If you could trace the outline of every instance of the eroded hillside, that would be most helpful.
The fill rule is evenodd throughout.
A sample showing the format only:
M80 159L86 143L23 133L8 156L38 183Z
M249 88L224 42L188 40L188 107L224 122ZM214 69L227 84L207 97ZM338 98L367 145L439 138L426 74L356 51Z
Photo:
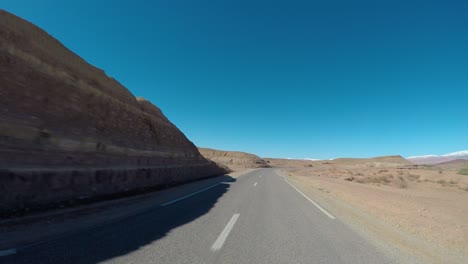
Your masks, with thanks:
M269 166L266 161L257 156L253 154L243 152L233 151L225 151L206 148L199 148L200 153L206 158L211 160L234 171L237 171L252 168L265 168Z
M28 22L5 11L0 12L0 162L2 210L18 209L80 198L89 198L173 184L226 172L201 156L194 144L173 124L165 117L159 108L143 98L136 98L116 80L106 75L104 71L89 64L41 29Z

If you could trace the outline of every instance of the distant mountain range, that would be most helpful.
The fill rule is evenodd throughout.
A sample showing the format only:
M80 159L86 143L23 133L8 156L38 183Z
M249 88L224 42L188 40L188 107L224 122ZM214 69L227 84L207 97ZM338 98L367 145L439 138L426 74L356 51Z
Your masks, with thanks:
M468 160L468 150L462 150L464 151L459 151L442 155L431 155L415 156L409 157L406 159L416 164L436 164L444 162L447 162L455 160Z

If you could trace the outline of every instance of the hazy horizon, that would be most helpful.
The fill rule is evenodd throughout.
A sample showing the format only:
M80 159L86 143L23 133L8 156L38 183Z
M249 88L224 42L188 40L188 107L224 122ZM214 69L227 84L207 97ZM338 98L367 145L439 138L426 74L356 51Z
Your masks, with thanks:
M468 113L466 101L468 91L468 2L392 1L387 3L338 1L314 3L307 1L274 2L270 1L160 1L153 3L142 1L114 1L111 5L88 0L79 2L35 1L16 0L2 3L2 8L38 25L80 56L126 86L133 94L147 98L160 108L197 146L249 152L264 157L289 157L323 159L343 157L370 157L390 155L412 156L447 153L468 149Z

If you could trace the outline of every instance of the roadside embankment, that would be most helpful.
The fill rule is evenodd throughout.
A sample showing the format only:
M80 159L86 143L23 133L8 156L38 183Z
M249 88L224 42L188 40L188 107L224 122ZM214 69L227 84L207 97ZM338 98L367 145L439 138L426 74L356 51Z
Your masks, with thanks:
M144 98L137 98L116 80L106 75L104 71L89 64L40 28L8 12L0 10L0 198L0 214L5 216L11 213L46 208L57 204L66 205L85 200L89 201L123 195L167 186L226 173L227 170L202 157L193 143L173 124L167 119L159 108Z

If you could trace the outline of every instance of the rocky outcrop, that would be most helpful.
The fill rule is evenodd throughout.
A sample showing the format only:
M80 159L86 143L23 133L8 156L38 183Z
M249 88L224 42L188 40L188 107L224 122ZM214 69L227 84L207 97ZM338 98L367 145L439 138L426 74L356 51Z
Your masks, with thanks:
M194 144L187 139L183 133L164 116L160 109L147 100L135 97L116 80L106 75L104 71L89 64L44 31L28 22L0 9L0 190L1 210L15 210L84 197L97 197L173 184L224 173L223 169L201 156Z
M265 168L269 166L266 161L257 156L253 154L243 152L233 151L225 151L206 148L199 148L200 153L206 158L211 160L234 171L238 171L243 170L250 168Z

